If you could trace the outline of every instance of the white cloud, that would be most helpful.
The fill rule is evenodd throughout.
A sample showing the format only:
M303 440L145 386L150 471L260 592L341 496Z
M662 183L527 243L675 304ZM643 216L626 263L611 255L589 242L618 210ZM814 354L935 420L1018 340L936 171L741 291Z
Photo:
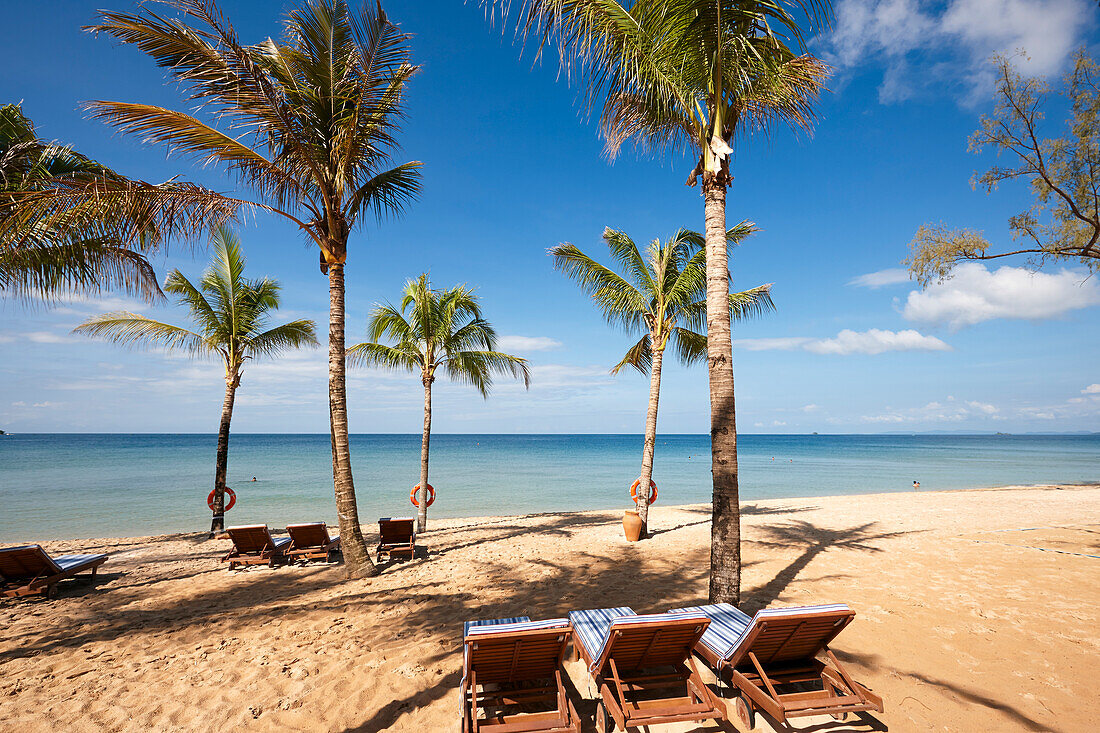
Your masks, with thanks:
M956 268L954 276L945 282L933 284L924 290L910 292L902 312L907 320L937 324L946 324L955 329L997 318L1042 319L1058 316L1072 310L1083 308L1100 303L1100 286L1080 273L1064 269L1057 273L1034 272L1025 268L1003 267L991 272L979 263L966 263Z
M980 412L988 415L992 415L999 412L999 408L991 404L977 401L967 401L966 405Z
M948 0L945 5L922 3L917 0L840 0L836 6L836 23L825 41L825 59L843 71L877 60L885 66L879 94L882 103L898 102L915 96L923 87L940 89L949 84L961 85L963 96L973 102L992 89L993 73L988 58L995 53L1012 54L1023 48L1029 56L1017 60L1026 74L1051 75L1063 69L1072 50L1080 44L1086 30L1092 23L1092 9L1089 0Z
M56 344L72 342L76 339L70 337L46 331L38 331L36 332L30 332L23 334L24 338L35 343L46 344Z
M800 408L801 411L807 413L816 411L820 409L820 406L816 404L808 404Z
M1081 391L1082 394L1100 394L1100 384L1091 384Z
M952 347L937 337L924 335L911 329L896 332L888 330L872 329L861 333L845 328L834 337L819 339L804 337L741 339L735 341L736 346L752 351L802 349L814 353L836 355L861 354L878 354L890 351L951 351Z
M539 336L534 337L517 335L500 336L497 341L498 349L505 351L526 352L554 350L562 346L561 342L549 337Z
M848 282L848 285L877 289L886 286L910 282L911 279L907 270L900 268L893 268L869 273L854 278Z

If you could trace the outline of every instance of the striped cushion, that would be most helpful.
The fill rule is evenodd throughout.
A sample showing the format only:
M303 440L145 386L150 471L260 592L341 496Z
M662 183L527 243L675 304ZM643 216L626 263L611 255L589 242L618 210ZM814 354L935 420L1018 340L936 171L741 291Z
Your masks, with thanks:
M479 627L483 627L503 625L508 625L520 623L531 623L530 617L525 616L498 619L491 619L468 621L464 623L464 628L463 633L465 637L470 634L471 629Z
M74 555L67 555L54 558L54 562L64 571L70 570L71 568L90 563L108 556L104 554L76 554Z
M674 610L678 613L696 610L701 611L711 618L712 622L702 640L708 647L722 658L728 660L732 658L742 642L756 626L770 618L779 618L809 613L834 612L847 612L851 609L845 604L833 604L766 609L760 611L748 622L744 622L748 617L730 604L714 604L716 605ZM708 637L718 624L725 627L721 632L711 636L711 643L707 641Z
M718 603L709 605L676 609L671 609L669 613L681 614L688 613L701 613L707 616L711 622L701 638L701 643L720 658L726 658L753 619L729 603Z
M597 660L602 654L603 649L610 636L611 621L627 616L634 617L638 615L629 607L619 607L617 608L574 611L569 613L569 620L577 636L593 661Z
M288 548L288 547L292 541L290 537L285 537L281 538L273 538L275 552L279 552Z

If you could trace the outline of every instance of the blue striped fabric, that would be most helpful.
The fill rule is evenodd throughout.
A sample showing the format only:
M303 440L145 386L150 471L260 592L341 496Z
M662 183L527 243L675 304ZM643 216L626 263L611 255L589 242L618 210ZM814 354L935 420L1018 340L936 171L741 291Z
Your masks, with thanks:
M282 538L272 538L274 543L274 548L276 552L287 549L292 541L290 537L286 537Z
M476 627L493 626L509 624L522 623L531 622L530 618L526 616L515 617L499 619L489 619L469 621L464 623L463 632L464 636L469 635L471 629Z
M832 612L846 612L851 610L846 604L833 604L767 609L758 612L751 618L730 604L723 603L704 606L670 610L670 613L682 613L694 611L705 613L712 621L701 640L709 649L723 659L731 659L742 642L753 628L770 618L778 618L809 613Z
M726 658L741 635L753 620L731 604L724 603L710 605L672 609L668 612L678 614L697 612L705 615L712 621L699 641L721 658Z
M637 615L630 607L619 607L615 608L573 611L569 612L569 621L589 656L594 662L600 657L610 635L611 624L616 619L628 616L632 617Z
M104 554L77 554L73 555L67 555L54 558L54 562L63 570L68 570L72 568L98 559L108 557Z

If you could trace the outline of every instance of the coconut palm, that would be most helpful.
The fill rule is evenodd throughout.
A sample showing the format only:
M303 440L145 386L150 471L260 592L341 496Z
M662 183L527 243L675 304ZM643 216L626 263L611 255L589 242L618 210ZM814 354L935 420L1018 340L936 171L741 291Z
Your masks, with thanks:
M710 388L713 490L710 595L712 602L740 602L740 525L732 346L728 313L729 283L725 217L726 189L732 182L729 159L736 134L766 130L778 121L808 130L813 120L812 104L828 72L819 60L801 53L805 45L799 18L815 23L831 16L830 0L636 0L627 5L625 0L525 0L518 23L525 36L534 36L541 51L546 41L555 40L563 63L585 82L589 104L602 105L601 130L609 157L614 157L626 141L633 140L643 149L673 152L687 151L695 164L686 182L693 187L701 178L704 203L707 270L707 341ZM481 0L506 13L511 0Z
M472 385L487 399L494 374L506 374L523 380L525 386L529 386L529 373L526 359L496 351L496 330L483 318L478 300L472 289L459 285L445 290L433 289L427 273L406 282L400 307L389 304L376 305L368 322L368 341L351 347L347 351L350 362L419 374L424 388L424 413L418 505L418 531L425 531L427 516L429 449L432 412L432 387L438 370L442 370L451 380ZM390 340L391 344L381 343L382 339Z
M68 185L99 179L122 181L122 177L104 166L64 145L39 139L32 121L24 115L19 104L8 104L0 107L0 291L18 297L36 296L48 298L74 291L95 292L102 289L119 288L151 300L162 297L155 273L143 253L124 245L111 230L118 220L89 218L94 205L23 233L9 228L13 211L21 197ZM74 229L69 226L76 218L85 225Z
M628 365L651 378L637 505L644 539L647 530L649 493L641 487L651 486L663 358L666 348L672 346L682 363L690 366L707 356L707 337L699 332L706 324L706 255L701 234L682 229L667 241L653 240L643 256L636 244L622 231L606 228L603 237L622 275L599 263L572 244L562 244L550 250L557 268L579 284L592 298L610 324L620 326L631 335L640 333L641 337L610 372L616 374ZM729 295L729 317L737 320L773 309L769 284ZM756 230L750 222L743 222L727 231L727 241L735 246Z
M230 427L236 392L240 384L245 362L258 357L274 357L286 350L317 345L314 322L307 320L297 320L269 328L269 315L279 307L280 284L272 279L248 280L244 278L245 260L237 236L226 227L219 227L212 236L214 257L197 287L178 270L173 270L166 279L164 291L176 297L177 303L189 310L194 330L157 321L141 315L123 311L107 313L88 319L73 331L126 346L154 346L182 351L196 357L221 357L225 371L225 394L219 427L214 486L214 503L211 534L224 529L224 500Z
M350 234L368 214L377 218L400 213L420 193L420 163L394 164L406 84L417 68L409 63L408 37L390 21L379 3L370 3L353 13L344 0L305 0L285 18L283 37L245 46L214 0L167 0L166 4L180 14L176 19L156 13L152 4L141 4L135 12L102 12L100 22L90 28L143 51L187 90L187 103L199 109L193 113L143 103L96 101L87 105L93 116L141 139L190 156L204 165L224 166L253 198L236 198L205 189L160 191L102 185L70 191L64 196L38 197L24 204L20 220L33 223L90 200L106 201L116 212L142 212L166 234L192 233L200 226L253 208L273 213L294 224L319 251L321 271L327 275L329 291L329 410L335 496L346 569L351 577L378 573L369 557L358 518L349 447L345 378L345 272Z

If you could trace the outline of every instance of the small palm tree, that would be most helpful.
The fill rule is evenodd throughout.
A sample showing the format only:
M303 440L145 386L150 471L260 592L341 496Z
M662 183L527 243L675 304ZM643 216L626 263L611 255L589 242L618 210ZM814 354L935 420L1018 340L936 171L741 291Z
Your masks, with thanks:
M96 316L79 325L74 331L127 346L157 346L184 351L194 356L221 356L225 369L225 394L219 428L214 487L214 504L211 534L224 529L224 500L230 427L236 391L240 383L245 362L256 357L273 357L286 350L317 345L314 322L299 320L268 328L269 314L278 309L280 285L272 279L246 280L243 275L245 261L238 238L227 227L218 227L211 238L215 256L197 288L177 268L167 276L164 291L177 297L177 302L188 309L195 326L194 331L128 312L114 312Z
M641 337L610 372L615 375L627 365L650 377L650 391L637 502L643 539L647 532L649 492L654 454L663 357L666 348L672 345L682 363L690 365L707 357L707 337L699 332L706 327L706 254L703 237L698 233L682 229L664 243L654 239L643 256L634 242L622 231L606 228L603 235L611 255L625 275L621 275L599 263L572 244L562 244L550 250L556 267L578 283L592 298L609 323L620 326L630 334L642 333ZM729 317L737 320L773 309L769 284L728 295ZM736 245L755 230L750 222L742 222L727 232L727 242Z
M487 399L494 373L522 378L525 386L529 386L529 373L526 359L496 351L496 331L483 317L474 291L466 286L456 286L446 290L434 290L426 273L416 279L407 281L399 308L389 304L377 305L371 314L368 325L368 341L348 348L348 359L353 363L419 373L424 387L424 415L418 505L418 531L426 530L429 452L432 409L432 385L441 368L452 380L472 385ZM383 337L393 341L392 345L381 343Z

